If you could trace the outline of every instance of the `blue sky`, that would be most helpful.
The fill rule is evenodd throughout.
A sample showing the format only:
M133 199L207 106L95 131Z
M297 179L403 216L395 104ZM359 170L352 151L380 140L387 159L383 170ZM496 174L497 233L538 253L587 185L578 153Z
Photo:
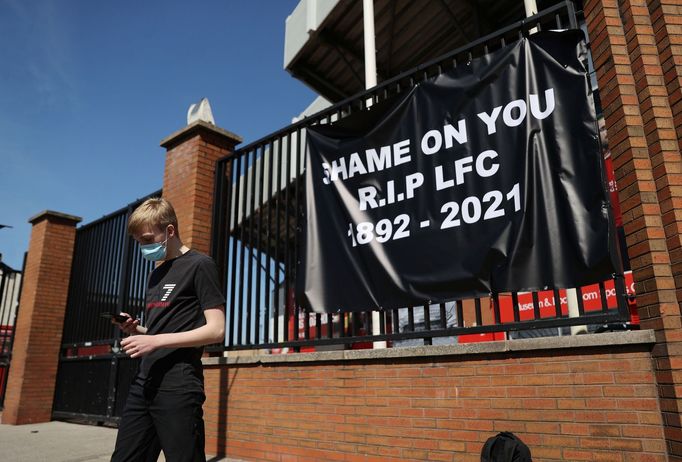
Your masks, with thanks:
M162 187L165 150L158 145L162 139L185 125L188 106L208 96L217 125L242 136L247 143L285 126L314 99L314 93L282 69L285 19L297 5L297 0L164 1L0 0L0 185L0 223L14 227L0 230L0 252L5 263L19 270L30 236L29 217L47 209L80 216L86 224Z

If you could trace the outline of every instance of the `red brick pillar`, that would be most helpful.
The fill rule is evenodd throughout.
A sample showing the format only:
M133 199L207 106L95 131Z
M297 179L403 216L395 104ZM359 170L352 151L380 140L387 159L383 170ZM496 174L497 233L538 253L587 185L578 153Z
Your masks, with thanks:
M671 46L663 11L669 13L680 8L663 8L660 1L635 0L587 0L584 8L594 59L623 216L628 251L636 283L637 301L643 328L655 330L657 343L653 351L660 404L670 460L682 460L682 435L680 390L682 385L682 325L680 313L682 274L680 221L682 217L681 161L678 123L673 115L679 93L678 78L669 72L682 57L682 50ZM680 24L678 15L671 24Z
M239 136L203 121L196 121L163 140L160 145L167 149L163 189L163 196L173 204L179 221L180 237L185 245L200 252L208 254L210 250L210 245L214 191L215 169L217 160L232 153L236 145L242 141Z
M668 219L664 221L669 242L673 276L676 284L678 302L682 303L682 173L679 153L682 149L682 6L678 0L650 1L648 3L654 35L660 60L663 83L665 87L664 95L668 98L667 103L671 110L671 122L678 148L678 152L669 156L674 167L669 168L669 182L670 197L664 209L668 214Z
M2 424L21 424L51 421L54 392L71 269L76 225L82 218L51 211L45 211L28 220L33 225L23 280L20 309L18 315L10 369L2 418Z

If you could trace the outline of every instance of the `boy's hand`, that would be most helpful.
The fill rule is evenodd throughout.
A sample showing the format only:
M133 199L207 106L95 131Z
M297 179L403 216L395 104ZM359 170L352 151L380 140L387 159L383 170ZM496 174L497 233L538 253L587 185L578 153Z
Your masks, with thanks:
M137 327L139 324L139 320L133 318L128 314L123 312L119 314L129 317L126 321L122 323L116 322L112 317L112 323L116 325L125 333L131 335L135 335L139 333Z
M125 338L121 342L121 346L126 354L128 354L131 358L135 358L147 355L155 350L159 347L156 336L152 335L136 335Z

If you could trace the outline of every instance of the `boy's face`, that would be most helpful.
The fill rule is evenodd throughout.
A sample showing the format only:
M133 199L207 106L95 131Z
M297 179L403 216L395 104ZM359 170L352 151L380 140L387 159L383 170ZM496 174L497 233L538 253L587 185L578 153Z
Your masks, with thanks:
M133 237L140 245L145 245L155 243L159 243L165 241L167 237L170 237L171 233L172 225L169 225L165 228L159 226L155 226L147 225L146 227L141 229L138 233L134 234ZM166 232L168 229L168 235Z

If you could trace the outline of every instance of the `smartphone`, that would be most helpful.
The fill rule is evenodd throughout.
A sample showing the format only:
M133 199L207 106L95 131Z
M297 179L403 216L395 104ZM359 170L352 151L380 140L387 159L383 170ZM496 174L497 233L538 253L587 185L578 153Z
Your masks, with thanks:
M99 314L101 317L109 319L114 319L116 322L121 323L125 322L130 319L132 319L127 316L116 313L107 312L103 312Z

